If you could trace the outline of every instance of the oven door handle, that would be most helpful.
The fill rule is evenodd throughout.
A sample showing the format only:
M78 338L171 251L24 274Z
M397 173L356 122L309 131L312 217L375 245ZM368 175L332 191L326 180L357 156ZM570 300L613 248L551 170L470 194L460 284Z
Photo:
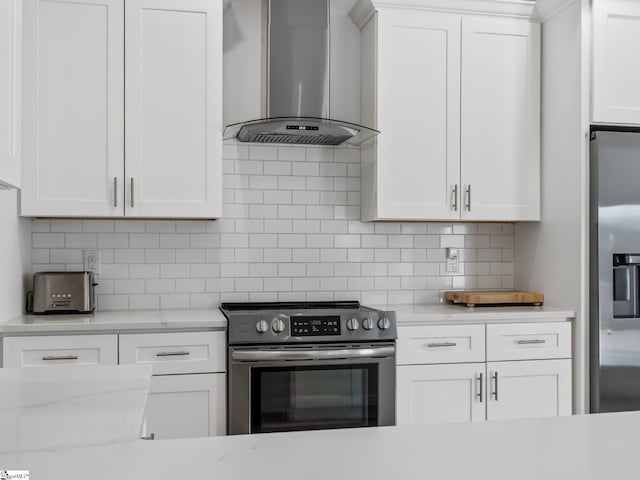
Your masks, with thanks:
M343 359L378 357L387 357L395 355L395 346L385 346L383 347L371 347L363 348L323 350L318 349L300 350L290 350L286 349L274 350L237 350L232 352L232 360L241 361L272 361L303 360L320 360Z

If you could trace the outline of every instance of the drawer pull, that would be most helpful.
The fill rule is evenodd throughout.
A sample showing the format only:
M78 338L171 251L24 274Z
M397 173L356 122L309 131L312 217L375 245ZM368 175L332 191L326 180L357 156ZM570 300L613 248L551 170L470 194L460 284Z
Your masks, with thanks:
M483 377L483 373L480 373L479 376L479 392L477 395L479 399L479 402L482 403L483 401Z
M515 343L522 345L529 344L541 344L546 343L546 340L542 339L532 339L530 340L519 340Z
M428 348L445 347L452 347L457 346L457 343L453 342L443 342L441 343L429 343L426 345Z
M178 356L185 356L190 355L190 351L177 351L175 352L160 352L156 353L156 356L159 357Z
M42 359L44 361L66 360L78 360L79 357L76 355L68 355L64 356L43 356Z

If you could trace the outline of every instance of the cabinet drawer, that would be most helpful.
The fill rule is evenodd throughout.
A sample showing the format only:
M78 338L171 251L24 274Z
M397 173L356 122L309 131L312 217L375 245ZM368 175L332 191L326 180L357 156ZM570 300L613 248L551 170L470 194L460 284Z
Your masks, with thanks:
M397 360L398 365L447 363L480 362L485 362L485 325L458 325L456 326L432 326L398 327Z
M504 324L487 325L487 361L493 361L566 358L571 358L571 324L567 322L553 322L551 323Z
M129 334L120 335L120 364L152 364L154 375L163 374L224 372L226 363L226 345L224 332L187 332L183 333Z
M11 367L71 365L116 365L118 361L117 335L76 335L74 336L44 336L22 337L5 337L3 341L3 367Z

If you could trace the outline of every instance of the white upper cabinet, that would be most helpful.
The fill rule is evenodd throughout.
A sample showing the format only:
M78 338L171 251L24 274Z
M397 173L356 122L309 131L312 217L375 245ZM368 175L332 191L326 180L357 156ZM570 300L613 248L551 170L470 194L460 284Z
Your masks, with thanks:
M24 137L23 182L21 196L21 215L111 216L123 213L122 185L124 178L123 84L124 60L123 0L24 0Z
M460 163L462 192L462 219L487 221L516 220L540 220L540 137L539 133L540 115L540 25L526 20L483 17L465 17L462 23L461 139Z
M21 88L22 0L1 0L0 5L0 185L15 187L20 187L20 158Z
M352 17L361 29L362 54L361 69L362 121L382 131L377 138L362 147L362 220L448 220L524 221L540 219L539 97L540 25L525 18L494 15L500 12L491 10L485 15L464 14L452 3L455 14L430 11L430 2L411 2L411 6L377 4L368 0L361 0L352 11Z
M377 169L377 213L371 216L390 219L459 218L459 213L451 208L450 199L455 184L459 182L460 169L459 158L460 132L460 16L453 15L394 10L378 15L377 74L362 77L365 82L377 77L377 128L383 133L363 157L363 169ZM372 22L367 29L376 28Z
M593 78L592 121L596 123L629 124L640 124L640 91L637 86L640 82L640 51L636 48L640 41L640 3L629 0L594 0L593 5Z
M126 0L126 66L125 70L126 124L126 172L128 185L127 214L140 217L217 217L221 215L222 191L221 157L222 153L222 26L221 2L208 0Z
M22 216L48 216L202 218L220 217L222 208L221 175L222 137L222 2L195 0L73 0L25 0L25 105Z

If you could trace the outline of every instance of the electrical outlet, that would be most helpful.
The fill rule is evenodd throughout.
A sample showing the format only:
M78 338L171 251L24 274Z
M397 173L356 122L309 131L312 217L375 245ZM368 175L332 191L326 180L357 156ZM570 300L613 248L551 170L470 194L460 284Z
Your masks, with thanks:
M457 248L446 248L446 272L451 273L455 273L459 272L459 253Z
M100 273L100 250L84 250L84 270L93 272L96 275Z

